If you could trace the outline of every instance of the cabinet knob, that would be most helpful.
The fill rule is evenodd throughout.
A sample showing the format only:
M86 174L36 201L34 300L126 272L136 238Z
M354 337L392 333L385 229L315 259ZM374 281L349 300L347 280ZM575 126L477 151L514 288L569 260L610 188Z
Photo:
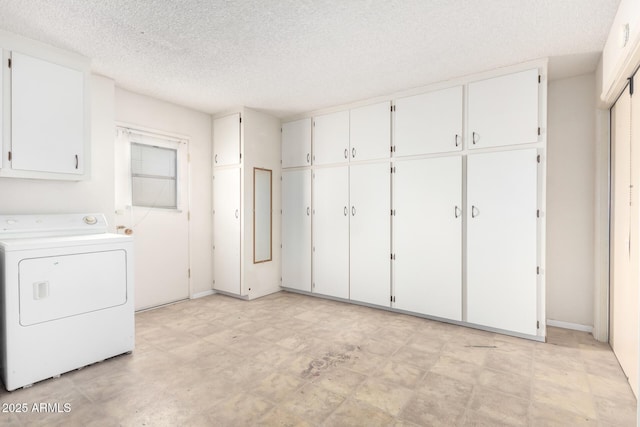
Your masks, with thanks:
M345 148L344 153L344 158L347 159L348 157L348 149Z
M457 134L455 134L455 147L458 147L459 145L459 135Z
M217 163L217 159L218 155L216 154L215 153L214 159L214 163L218 164Z
M479 138L479 134L475 132L472 132L472 143L474 146L477 142Z
M239 211L237 208L235 211L235 218L238 219L239 217Z
M344 208L344 216L347 216L348 214L348 209L346 205Z
M307 159L307 163L310 163L310 155L308 152L306 158Z
M352 206L352 216L355 216L356 213L355 206Z
M356 150L355 148L356 147L352 148L352 158L355 158L356 156Z
M79 158L77 154L75 156L75 169L78 169L79 167Z
M310 215L310 207L307 207L306 210L307 217L308 216Z
M457 206L455 206L454 209L454 216L455 218L459 218L462 212L460 208Z
M475 217L479 216L479 209L474 205L472 205L471 214L472 214L472 218L477 218Z

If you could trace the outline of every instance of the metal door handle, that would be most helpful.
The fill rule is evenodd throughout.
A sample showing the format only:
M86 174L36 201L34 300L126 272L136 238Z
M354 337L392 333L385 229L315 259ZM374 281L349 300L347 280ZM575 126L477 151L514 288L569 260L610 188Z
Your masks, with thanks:
M355 158L356 154L356 149L354 148L356 147L352 148L352 157Z
M459 145L459 135L457 134L455 134L455 146L458 147Z
M236 219L239 218L239 211L237 208L235 211L235 217Z
M462 213L461 209L457 206L455 206L454 209L454 214L455 218L458 218L461 214Z
M348 149L345 148L344 153L344 158L347 159L348 157Z
M479 212L478 208L473 205L472 206L472 211L471 209L472 218L479 216Z
M352 216L355 216L356 213L355 206L352 206Z
M344 208L344 216L347 216L348 214L348 209L346 205Z
M472 143L474 146L477 142L476 136L480 137L478 136L480 135L475 132L472 132Z
M310 215L310 207L307 207L306 210L307 217L308 216Z
M215 153L214 159L214 163L218 164L217 163L217 159L218 155L216 154Z
M310 161L310 155L311 154L307 153L307 163L311 162Z

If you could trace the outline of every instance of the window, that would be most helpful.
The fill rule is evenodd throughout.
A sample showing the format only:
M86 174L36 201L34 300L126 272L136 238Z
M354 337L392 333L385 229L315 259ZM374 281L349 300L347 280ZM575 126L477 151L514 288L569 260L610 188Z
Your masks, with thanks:
M174 209L178 208L177 199L177 150L132 142L131 147L132 202L134 206Z

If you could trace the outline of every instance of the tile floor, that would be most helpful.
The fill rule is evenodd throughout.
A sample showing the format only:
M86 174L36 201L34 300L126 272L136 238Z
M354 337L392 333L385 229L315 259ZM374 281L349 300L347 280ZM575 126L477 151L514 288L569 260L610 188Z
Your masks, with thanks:
M137 314L137 351L10 393L0 392L0 404L28 403L28 413L0 413L0 425L93 426L428 426L488 426L511 425L550 426L635 426L636 401L609 346L595 341L586 333L550 328L546 344L450 325L410 316L284 292L248 302L216 295ZM31 412L33 403L70 404L70 412Z

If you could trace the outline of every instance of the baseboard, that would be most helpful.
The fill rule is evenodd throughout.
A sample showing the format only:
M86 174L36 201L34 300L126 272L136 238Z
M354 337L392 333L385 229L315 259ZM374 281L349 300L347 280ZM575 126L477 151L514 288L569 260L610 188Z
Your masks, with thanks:
M548 327L549 326L579 331L593 333L593 327L591 326L567 322L555 320L547 319L546 323Z
M207 296L212 295L216 293L213 289L209 290L208 290L196 293L191 295L190 299L196 299Z

